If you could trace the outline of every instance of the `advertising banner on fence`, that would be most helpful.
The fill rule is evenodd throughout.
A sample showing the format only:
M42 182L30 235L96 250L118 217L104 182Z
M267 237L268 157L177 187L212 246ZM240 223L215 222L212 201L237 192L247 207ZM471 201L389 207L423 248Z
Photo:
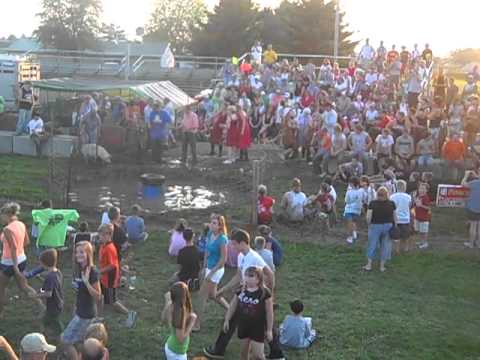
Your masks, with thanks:
M453 185L439 184L437 192L437 201L436 205L439 207L464 207L469 195L469 188L461 185Z

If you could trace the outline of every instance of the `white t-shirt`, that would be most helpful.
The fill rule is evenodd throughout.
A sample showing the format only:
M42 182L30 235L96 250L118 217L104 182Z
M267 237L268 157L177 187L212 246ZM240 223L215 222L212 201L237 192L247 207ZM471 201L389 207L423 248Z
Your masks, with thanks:
M390 200L394 202L396 206L396 210L395 210L397 218L397 224L410 224L410 211L411 207L412 199L410 195L406 193L400 193L398 192L390 196Z
M101 225L108 224L110 224L110 220L108 214L108 212L106 211L102 213L101 221Z
M245 256L243 253L239 253L237 259L238 263L237 265L242 277L242 282L243 280L245 275L245 271L250 267L257 267L262 269L267 266L268 266L261 256L255 251L253 250L251 248Z
M297 193L293 191L291 191L287 193L288 205L287 211L291 218L291 220L302 220L304 215L303 212L303 208L307 200L306 196L303 192L299 192Z
M35 133L38 133L43 131L43 126L44 124L42 119L40 118L36 119L31 119L28 124L29 134L31 135Z
M329 193L332 197L335 204L336 202L337 198L337 194L336 191L333 186L330 186L330 191Z
M377 136L376 141L380 146L380 152L383 154L387 153L390 148L394 145L394 141L393 136L389 134L387 137L386 137L381 134Z
M263 51L262 48L262 46L258 45L257 46L253 46L251 49L251 55L255 63L261 64Z

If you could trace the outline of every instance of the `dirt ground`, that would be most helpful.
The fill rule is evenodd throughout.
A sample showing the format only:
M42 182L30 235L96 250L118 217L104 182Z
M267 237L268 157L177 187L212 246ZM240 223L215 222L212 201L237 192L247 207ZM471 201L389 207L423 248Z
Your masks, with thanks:
M225 157L209 156L210 147L208 143L197 143L198 164L194 167L185 166L179 162L181 154L181 145L167 150L164 165L159 165L150 161L147 156L141 165L134 156L114 155L111 166L88 166L81 162L75 164L71 191L80 195L80 199L71 205L78 208L81 214L92 220L98 221L101 211L98 197L99 189L107 185L117 189L112 191L112 196L127 214L132 204L139 202L139 178L141 174L152 173L164 175L166 179L164 187L166 192L173 187L180 187L183 198L172 201L178 205L175 209L165 205L165 197L157 201L153 208L144 213L148 226L153 229L163 230L170 229L179 217L187 219L192 227L200 231L202 224L206 222L210 213L217 212L224 214L230 227L242 226L252 231L250 223L253 193L252 160L259 160L262 167L260 182L267 185L270 193L279 202L283 193L288 191L292 177L300 177L303 185L303 191L308 195L317 193L322 179L313 174L311 167L303 160L284 161L281 157L281 150L273 145L255 145L250 152L250 162L243 162L232 164L224 164ZM345 184L339 183L335 185L339 196L338 223L333 229L327 229L319 223L302 226L290 226L277 221L272 224L275 233L284 241L329 244L344 244L347 235L342 222L343 200ZM434 209L431 227L431 243L433 248L451 251L463 251L463 243L468 235L467 223L462 209ZM189 202L196 200L195 193L198 189L202 189L211 195L206 202L201 199L200 206L193 206ZM363 219L360 224L360 246L366 242L366 224ZM211 207L209 201L214 202Z

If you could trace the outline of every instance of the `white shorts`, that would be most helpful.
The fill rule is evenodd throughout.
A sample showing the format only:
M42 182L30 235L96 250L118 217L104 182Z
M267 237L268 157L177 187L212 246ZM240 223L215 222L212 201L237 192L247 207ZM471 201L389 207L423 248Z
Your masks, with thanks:
M164 348L165 350L166 359L169 360L187 360L187 354L178 354L171 351L168 347L167 343L166 343Z
M211 282L212 282L218 285L223 277L225 270L223 266L222 268L218 269L211 277ZM205 270L205 279L211 272L211 270L207 268Z
M428 221L422 222L424 221L419 221L415 220L414 223L415 232L416 231L424 234L429 232L429 223Z

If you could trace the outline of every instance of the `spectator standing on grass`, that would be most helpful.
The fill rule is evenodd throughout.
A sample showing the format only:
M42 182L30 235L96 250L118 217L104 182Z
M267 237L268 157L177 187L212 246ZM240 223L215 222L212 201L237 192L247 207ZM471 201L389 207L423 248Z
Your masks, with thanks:
M264 225L260 225L257 229L258 234L266 239L266 243L265 248L272 251L273 258L273 262L276 267L280 266L283 260L283 249L280 243L273 235L270 226Z
M231 320L235 315L237 319L238 336L241 342L240 360L249 360L251 355L253 359L264 359L264 345L265 339L270 342L273 340L273 301L269 290L263 285L263 273L260 268L253 266L246 269L244 277L244 284L241 290L236 293L231 302L225 317L223 328L225 332L229 331Z
M470 189L469 196L466 203L466 207L467 217L469 221L469 242L465 242L464 245L468 248L473 248L476 246L480 248L480 179L476 173L472 172L468 172L465 177L464 181L461 181L463 185Z
M143 218L139 216L141 209L139 205L134 205L132 208L132 214L126 219L125 224L127 236L130 242L134 243L139 242L146 241L149 235L145 228L145 223Z
M45 300L46 306L46 310L43 316L42 324L43 326L43 332L58 340L64 328L61 318L64 306L63 285L63 274L57 267L57 260L58 254L55 249L48 249L40 254L40 262L42 266L47 272L42 287L38 293L32 296Z
M81 242L76 247L76 254L74 266L78 267L79 278L72 279L76 292L76 296L75 313L73 318L67 326L62 335L61 341L65 352L69 359L77 359L78 354L75 348L76 344L83 342L87 329L92 323L97 314L96 303L101 301L102 297L100 282L100 275L98 271L94 266L93 246L87 242Z
M367 213L368 233L367 256L367 264L362 268L367 271L372 271L372 263L376 256L377 248L380 248L380 271L383 272L386 270L385 265L387 261L391 259L391 252L392 246L389 233L395 222L395 203L389 199L389 194L387 189L382 186L377 190L377 199L370 203Z
M400 240L394 240L396 253L399 254L401 250L402 241L403 245L405 251L413 250L414 247L411 241L412 238L410 229L411 217L412 199L411 195L406 193L407 187L406 181L402 180L397 180L397 192L390 196L390 200L394 202L395 206L396 218L396 223L400 232Z
M357 231L357 223L358 219L361 214L364 195L364 192L362 188L360 188L360 182L359 177L355 176L350 179L348 189L345 196L345 200L344 217L346 221L347 225L347 230L349 235L346 240L348 244L354 244L356 241L358 236Z
M176 282L165 295L165 305L162 314L162 320L170 327L170 333L165 345L164 349L167 360L187 360L187 354L190 342L190 335L196 322L196 314L192 312L192 304L189 290L186 284L182 282Z
M420 238L419 249L425 249L429 247L428 238L429 226L431 219L431 201L428 195L428 185L424 183L420 183L416 194L414 200L414 227L416 232L419 233Z
M239 288L245 285L246 279L246 272L249 267L256 267L262 270L266 287L270 289L274 289L275 283L274 274L258 253L251 249L250 244L250 236L245 230L237 230L233 233L232 238L239 253L238 260L238 266L236 275L218 292L217 297L222 294ZM224 325L214 345L204 348L204 353L208 358L215 359L223 359L229 342L235 331L238 325L240 317L240 311L236 311L230 314L228 328ZM284 359L283 353L280 347L278 336L274 331L272 340L269 339L270 353L266 358L272 360L277 359ZM265 330L262 327L262 332Z
M179 251L177 258L177 263L179 266L179 271L175 272L169 280L169 284L170 286L179 281L189 284L193 281L198 281L200 273L201 265L201 254L193 242L194 233L192 229L186 228L183 232L183 236L186 242L186 246Z
M117 251L118 258L121 263L123 252L129 247L127 235L124 230L122 224L122 220L120 210L120 208L116 207L111 207L108 212L108 216L110 221L114 228L112 238L113 243Z
M283 322L280 326L280 342L283 346L295 349L305 349L311 346L316 338L316 331L312 327L312 318L307 317L303 317L304 305L301 300L295 300L290 303L290 307L292 314L286 316Z
M181 161L186 165L188 153L188 149L190 146L192 161L193 166L197 163L196 142L196 138L200 125L198 117L193 111L191 106L187 106L185 110L183 118L179 129L183 132L182 151L182 157Z
M276 271L275 266L273 260L273 253L270 249L266 249L266 242L265 238L261 236L257 236L255 239L255 250L262 258L274 273Z
M227 258L227 244L228 240L226 234L226 222L223 216L215 214L211 217L209 238L207 241L206 253L204 259L204 280L200 289L200 304L195 327L195 332L200 330L200 323L204 313L207 299L213 300L221 305L228 310L228 303L224 298L220 296L217 290L225 271L225 265Z
M36 294L35 290L30 287L26 279L22 273L26 269L27 263L27 258L24 249L29 243L29 236L25 224L18 219L20 207L17 203L7 203L0 208L0 222L4 227L0 236L0 240L2 244L2 249L0 265L0 320L2 317L5 300L6 290L12 277L15 277L17 285L22 292L31 295Z
M110 223L105 225L101 225L98 231L100 240L99 259L99 272L101 276L101 281L100 279L103 301L102 305L112 306L115 311L127 316L126 326L130 328L134 326L136 320L137 314L135 311L128 310L117 298L117 290L120 285L121 270L117 250L112 240L114 230L114 226Z

